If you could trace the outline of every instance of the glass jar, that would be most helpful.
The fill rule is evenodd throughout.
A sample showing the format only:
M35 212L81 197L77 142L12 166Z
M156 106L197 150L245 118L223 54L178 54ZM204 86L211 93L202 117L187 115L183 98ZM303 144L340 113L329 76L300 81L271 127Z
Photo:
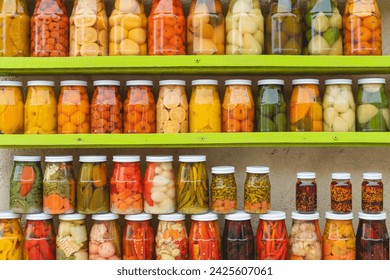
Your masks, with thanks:
M63 57L69 55L69 20L66 7L63 0L36 0L34 12L31 18L31 38L30 53L32 57Z
M386 225L386 220L387 216L385 212L377 214L367 214L359 211L359 222L357 231L356 236L356 260L389 260L389 237Z
M58 134L79 133L90 133L90 107L86 81L70 80L65 81L61 81L60 85L61 87L59 99L57 107L58 112L57 129Z
M159 82L159 94L158 98L156 111L157 127L157 133L188 133L188 104L185 87L187 83L183 80L163 80Z
M269 167L257 166L250 166L246 167L246 173L247 173L244 186L244 210L249 213L254 214L262 214L267 213L270 209L271 187L269 176Z
M367 214L375 214L383 212L383 191L382 174L380 173L368 172L363 174L362 190L361 197L362 201L361 203L362 211Z
M284 86L285 84L283 80L273 79L269 79L265 80L259 80L258 83L259 91L258 95L256 99L256 119L257 123L256 127L256 131L263 132L282 132L287 131L287 107L286 102L284 96Z
M91 133L122 133L122 107L123 107L120 94L120 81L112 80L99 80L93 82L94 90L91 105Z
M191 95L189 111L190 123L190 132L221 132L221 104L218 91L218 80L192 80L192 91Z
M356 130L355 125L356 116L355 115L355 103L353 94L352 89L352 80L348 79L332 79L328 80L325 80L325 90L323 102L323 130L331 132L353 132Z
M30 214L39 213L43 211L42 194L42 189L43 179L41 165L41 156L14 156L13 159L14 163L10 180L10 210L19 214Z
M232 214L225 215L225 223L222 238L222 255L224 260L253 260L255 255L255 240L251 224L251 215L242 211L237 211L236 213Z
M362 0L351 0L346 3L343 17L344 37L344 55L382 55L382 24L380 12L376 0L360 1Z
M290 100L290 131L304 132L315 131L322 131L322 107L319 89L318 86L320 81L316 79L297 79L292 81L293 90L292 92L292 96Z
M124 102L124 108L123 106L124 114L124 133L156 133L156 109L153 92L153 81L145 80L132 80L126 82L127 92L127 96Z
M259 215L259 223L257 232L256 237L256 245L257 251L256 258L259 260L288 260L288 237L285 219L287 218L285 212L279 211L269 211L268 213Z
M222 132L253 132L254 128L254 103L251 89L252 83L250 80L225 80L225 92L222 107Z
M319 213L317 212L310 214L301 214L295 211L292 214L292 225L288 243L289 259L292 260L322 260L322 240L321 231L319 225Z
M73 164L73 156L46 156L45 161L46 165L43 180L43 212L49 214L66 214L75 212L76 194L76 182L74 177Z
M152 221L152 215L150 214L140 213L142 214L130 215L126 215L125 218L126 221L122 240L123 260L154 260L154 252L155 248L154 235L151 219Z
M297 172L296 191L296 209L298 213L305 214L313 214L317 209L317 191L316 174L312 172Z
M221 240L220 231L218 225L218 215L213 213L207 213L203 214L191 215L191 225L189 237L189 260L222 260L221 251Z
M0 253L0 260L22 260L23 254L23 245L24 239L20 220L21 216L10 211L0 211L0 228L2 229L0 232L0 246L2 249Z
M24 108L22 86L22 82L14 81L0 81L0 134L22 134L24 127Z
M108 178L107 165L106 166L107 156L80 156L79 158L80 166L77 179L77 212L84 214L95 214L109 212L110 208L110 191Z
M234 174L235 170L234 166L218 166L212 167L211 174L212 172L211 192L211 209L213 213L220 214L227 214L235 212L237 209L237 187Z
M88 1L80 0L74 0L73 10L70 19L70 49L69 56L104 56L108 55L108 33L109 27L104 0L92 0Z
M370 132L385 132L389 131L389 103L387 95L385 89L385 79L379 78L369 78L367 79L359 79L358 82L357 109L357 131Z
M221 55L225 54L225 22L220 1L221 0L192 0L191 3L187 20L187 54L202 55L211 55L216 54Z
M186 55L186 20L181 2L180 0L153 0L151 10L148 19L148 55Z
M110 37L109 44L109 56L120 55L124 56L131 55L147 55L147 46L146 42L147 38L147 19L145 13L144 6L141 0L115 0L114 7L109 18Z
M173 169L173 156L146 156L147 165L144 177L144 212L151 214L168 214L176 211L176 200L175 179L175 175Z
M331 203L331 210L335 213L348 213L352 212L352 185L350 179L350 173L332 173L332 180L330 185Z
M0 20L1 30L0 34L3 34L0 38L0 56L11 57L22 56L24 57L29 56L29 47L30 25L30 19L26 2L25 0L10 0L5 2L0 9Z
M300 55L302 52L302 18L298 0L272 0L266 19L265 27L266 27L265 41L266 53L269 54Z
M24 134L55 134L57 131L57 104L54 89L54 81L27 81L27 95L24 108Z
M143 191L142 178L140 168L140 156L113 156L113 168L110 183L110 210L112 213L124 215L129 214L140 214L143 210Z
M53 217L51 215L40 213L42 214L30 214L26 215L26 224L24 232L23 257L24 260L56 260L56 238L54 225L53 221Z
M158 215L158 226L156 235L155 239L156 245L155 251L156 255L156 260L187 260L188 252L188 238L186 229L185 224L185 215L183 214L174 213L172 214Z
M352 222L353 222L353 213L345 214L335 214L331 211L327 211L325 215L326 219L324 232L323 237L323 246L322 250L323 254L322 260L355 260L356 254L356 240Z
M56 238L56 260L88 260L88 238L86 224L86 216L83 214L75 213L73 214L65 214L59 215L59 223L58 230Z

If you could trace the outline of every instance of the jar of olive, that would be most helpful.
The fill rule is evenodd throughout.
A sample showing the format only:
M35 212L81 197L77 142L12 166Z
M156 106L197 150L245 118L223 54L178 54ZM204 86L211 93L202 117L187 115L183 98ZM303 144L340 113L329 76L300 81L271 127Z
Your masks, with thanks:
M235 168L232 166L217 166L212 168L211 201L211 208L212 212L219 214L227 214L235 212L237 209L237 187L234 176Z
M269 167L257 166L248 166L246 169L247 174L245 182L244 191L244 210L249 213L256 214L262 214L267 213L270 208L270 198L271 186L269 178Z

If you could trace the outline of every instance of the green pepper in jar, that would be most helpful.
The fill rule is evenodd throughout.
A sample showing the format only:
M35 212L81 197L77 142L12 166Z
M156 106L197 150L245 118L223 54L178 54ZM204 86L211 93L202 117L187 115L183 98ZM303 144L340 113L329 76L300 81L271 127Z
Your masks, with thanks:
M271 186L269 178L269 168L260 166L250 166L246 168L247 176L245 181L244 190L244 210L249 213L258 214L262 214L267 213L270 208L270 198Z
M213 175L212 179L211 192L211 210L216 213L225 214L231 213L236 211L237 207L237 188L234 175L234 167L228 166L221 166L217 167L213 167L212 170Z

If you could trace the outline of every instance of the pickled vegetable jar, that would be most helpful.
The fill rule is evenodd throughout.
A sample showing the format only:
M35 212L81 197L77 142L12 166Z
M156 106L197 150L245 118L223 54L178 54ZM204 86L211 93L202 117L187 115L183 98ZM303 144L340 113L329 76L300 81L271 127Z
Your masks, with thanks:
M372 132L384 132L389 131L389 103L387 95L385 91L385 79L379 78L370 78L366 79L358 79L359 88L358 86L357 105L357 131Z
M53 217L51 215L40 213L42 214L30 214L26 215L26 224L24 232L23 259L26 260L56 260L56 238L54 225L53 221Z
M286 102L284 96L284 86L285 84L283 80L273 79L269 79L265 80L259 80L258 83L259 92L256 101L256 131L263 132L281 132L287 131L287 107Z
M188 237L185 224L185 214L174 213L172 214L158 215L158 226L156 235L155 239L156 245L155 251L157 260L187 260L188 252Z
M310 214L314 213L317 209L317 191L316 174L312 172L297 172L296 191L296 209L299 213L304 214Z
M173 156L147 156L146 159L147 165L144 177L144 212L151 214L168 214L176 211L176 200L175 179L175 175L173 169Z
M257 166L247 166L246 169L246 177L244 187L244 210L249 213L256 214L263 214L269 211L270 209L271 185L269 177L269 167Z
M352 212L352 185L350 179L350 173L332 173L332 180L330 185L331 203L331 210L335 213L348 213Z
M151 10L148 19L148 55L186 55L186 20L182 6L181 0L153 0Z
M362 200L361 205L363 213L372 214L381 213L383 210L383 194L384 188L383 190L382 174L380 173L368 172L363 174L362 190L361 197Z
M50 81L27 81L27 96L25 100L24 115L24 134L55 134L57 131L57 104L54 89L54 82Z
M113 168L110 183L110 210L112 213L125 215L128 214L140 214L143 210L143 191L142 178L140 168L140 156L113 156Z
M0 228L2 229L0 232L0 248L3 248L0 252L0 260L22 260L23 256L23 245L24 239L22 230L21 226L20 215L14 213L10 211L0 211Z
M191 95L189 111L190 125L190 132L221 132L221 105L218 90L218 80L192 80L192 91Z
M298 0L272 0L266 19L265 27L266 27L265 41L266 53L271 54L300 55L302 52L302 18Z
M222 260L221 251L221 240L220 231L218 225L218 215L213 213L206 213L202 214L191 215L191 225L189 237L189 260Z
M353 213L343 214L335 214L331 211L327 211L325 215L326 219L325 227L323 235L323 246L322 251L323 255L322 260L355 260L356 254L356 240L353 225L352 223L353 219Z
M206 55L220 54L225 54L225 22L220 1L221 0L192 0L187 20L187 54Z
M86 81L68 80L60 82L61 88L58 104L57 106L58 114L57 127L57 131L59 134L76 133L90 133L90 107Z
M214 213L221 214L227 214L235 212L237 209L237 187L234 174L235 170L234 166L218 166L212 167L211 174L212 172L211 195L211 209Z
M127 96L125 100L123 109L124 113L124 133L152 133L156 132L156 110L153 92L153 81L145 80L132 80L126 82L127 92Z
M142 214L130 215L126 215L125 218L126 221L122 240L123 260L153 260L155 247L153 227L151 222L152 216L151 214L140 213Z
M259 260L288 260L288 238L286 224L285 222L286 216L285 212L279 211L269 211L268 213L259 215L259 223L257 232L256 237L256 246L257 250L256 257Z
M59 224L56 239L56 260L88 260L88 238L86 224L86 216L83 214L76 213L74 214L65 214L59 215Z
M122 107L123 107L120 94L120 81L112 80L98 80L93 83L94 87L94 91L91 104L91 133L122 133Z
M323 130L333 132L352 132L356 130L355 120L356 120L355 110L356 108L353 94L352 89L352 80L348 79L331 79L325 81L325 90L323 102Z
M39 213L43 211L42 194L42 189L43 179L41 165L41 156L14 156L13 159L14 163L10 180L10 210L19 214L30 214Z
M145 13L144 6L141 0L115 0L115 4L109 19L110 36L109 45L109 55L120 55L124 56L129 55L147 55L147 46L146 42L147 38L147 19Z
M251 215L242 211L237 211L236 213L232 214L225 215L225 223L222 238L222 255L224 260L253 260L255 255L255 240L251 224Z
M46 156L45 161L46 165L43 180L43 209L46 214L63 214L74 213L76 206L76 182L73 169L73 156Z
M107 166L106 164L107 158L106 156L80 156L79 161L81 163L78 174L77 181L77 212L84 214L95 214L108 212L110 209L110 191L108 179Z
M359 211L359 222L357 231L356 236L356 260L389 260L389 237L386 225L386 220L387 216L385 212L377 214L367 214Z
M188 104L185 87L187 83L183 80L163 80L159 82L159 94L158 98L156 111L157 125L157 133L184 133L188 132Z
M3 56L11 57L18 56L29 56L29 47L30 25L30 19L27 6L25 0L9 0L7 1L2 1L2 7L0 7L0 53L0 57Z
M180 164L176 184L177 211L184 214L199 214L209 212L209 183L208 174L206 166L206 156L195 156L190 155L188 156L180 155L179 160Z
M0 81L0 134L19 134L23 133L24 125L24 106L23 101L22 82L14 81Z
M376 0L351 0L346 3L343 17L344 37L344 55L382 55L382 22L380 12Z
M290 260L322 260L322 240L321 231L319 225L319 213L317 212L310 214L301 214L295 211L292 214L292 225L288 243L289 255Z
M293 88L292 95L290 102L290 131L304 132L315 131L322 131L322 107L319 89L318 86L320 81L316 79L297 79L292 81Z

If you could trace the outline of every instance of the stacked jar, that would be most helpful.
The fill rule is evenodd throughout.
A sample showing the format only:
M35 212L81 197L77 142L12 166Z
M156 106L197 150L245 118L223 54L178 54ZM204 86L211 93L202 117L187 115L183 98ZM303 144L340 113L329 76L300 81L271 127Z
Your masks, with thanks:
M246 174L247 172L244 188L244 210L249 213L256 214L262 214L267 213L270 209L271 187L269 176L269 167L255 166L250 166L246 168Z
M0 227L2 230L0 236L0 246L2 249L0 253L0 260L22 260L23 256L23 233L21 223L21 216L10 211L0 211Z
M312 172L297 172L296 191L296 209L298 213L305 214L311 214L317 211L317 191L316 174Z
M332 180L330 185L331 203L331 211L340 214L344 214L352 212L352 185L350 179L351 178L349 173L332 173Z
M212 212L219 214L227 214L235 212L237 209L237 187L234 174L235 170L234 166L218 166L212 167L211 174L212 172L211 192L211 208Z
M362 201L361 202L362 212L369 214L377 214L383 212L383 201L384 197L383 192L384 191L382 179L382 174L374 172L363 173L363 180L361 188L362 188L361 197Z
M0 133L5 134L19 134L23 133L24 117L24 106L23 101L22 82L16 81L0 81Z

